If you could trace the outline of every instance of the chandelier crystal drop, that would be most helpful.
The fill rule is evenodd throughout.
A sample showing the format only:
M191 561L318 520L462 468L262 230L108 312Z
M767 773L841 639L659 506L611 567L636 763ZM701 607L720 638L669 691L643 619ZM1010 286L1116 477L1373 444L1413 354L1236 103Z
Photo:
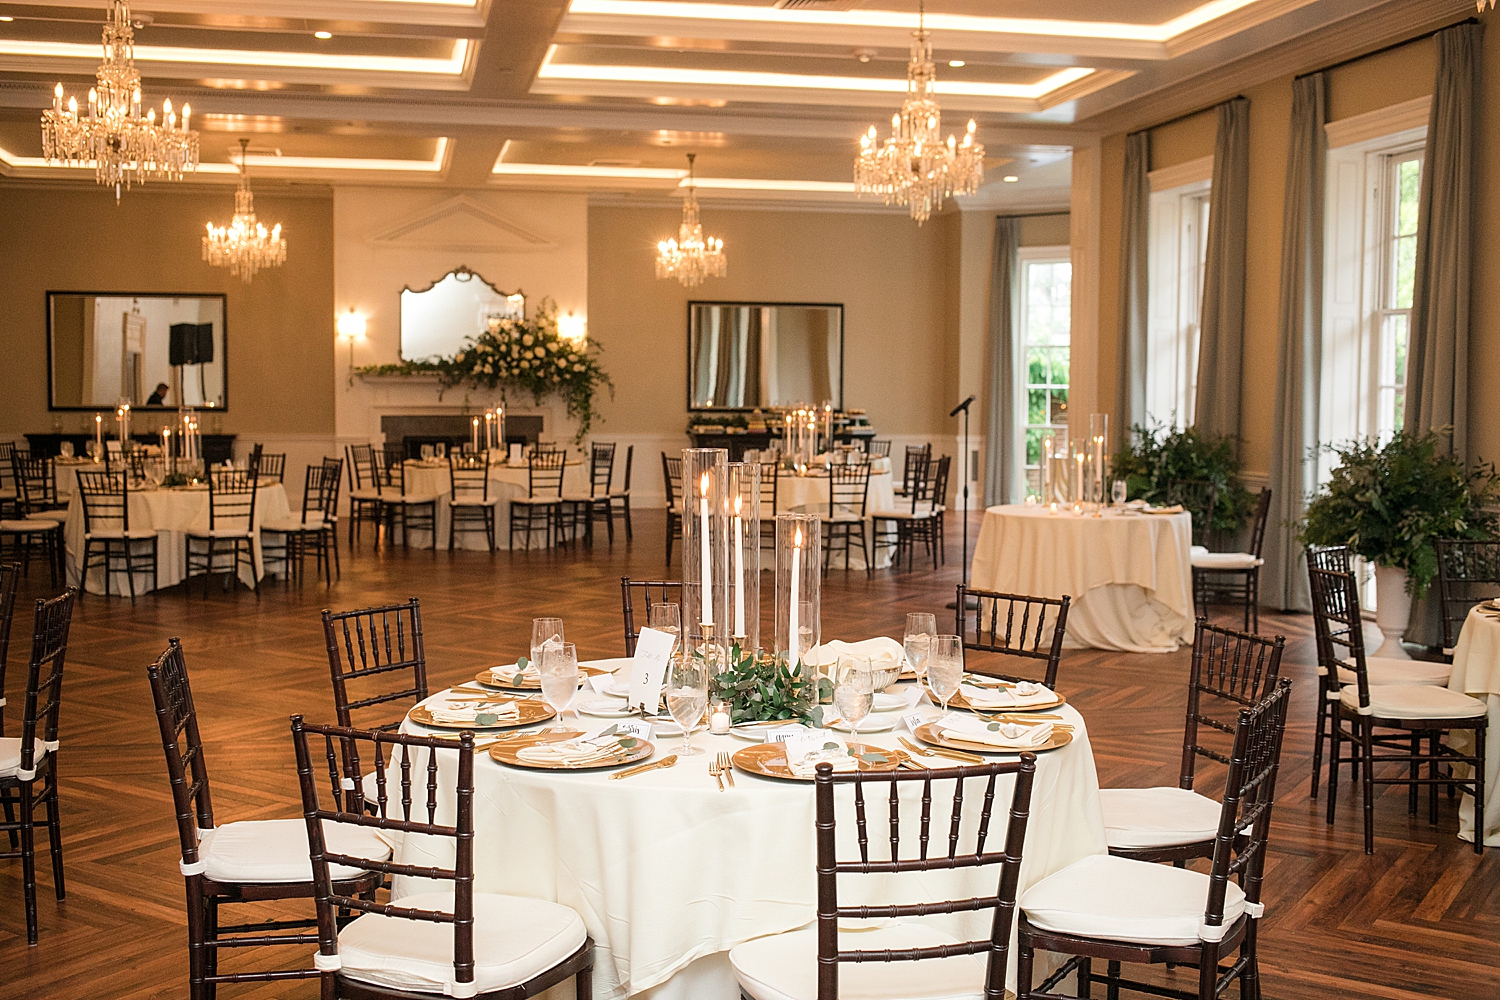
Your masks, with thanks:
M257 219L248 177L247 156L248 139L241 139L240 179L235 201L236 209L229 226L217 227L210 222L202 242L202 256L211 266L226 267L248 284L257 271L284 263L286 256L286 241L282 234L282 226L278 223L269 230Z
M983 182L984 148L975 138L976 122L971 119L961 141L951 134L944 142L941 137L941 110L932 93L936 78L929 32L925 31L924 10L919 5L919 28L914 32L908 71L908 92L899 112L891 117L891 134L881 145L874 125L861 137L854 178L856 193L878 195L884 203L909 206L911 217L921 224L949 198L975 193Z
M140 78L133 59L133 32L128 2L113 0L109 18L103 28L104 59L96 71L97 85L89 91L87 112L80 110L76 96L65 99L62 83L55 85L53 106L43 112L41 123L44 156L49 162L60 161L74 165L95 164L97 183L114 187L118 203L123 189L151 178L177 180L197 167L199 160L199 135L189 128L191 107L183 103L180 121L169 99L164 101L160 122L154 107L143 114Z
M657 245L656 274L657 279L675 278L686 287L696 287L707 277L724 277L727 272L727 259L723 252L723 240L713 237L705 237L699 216L699 208L695 193L694 154L688 154L689 168L689 182L677 238L660 241Z

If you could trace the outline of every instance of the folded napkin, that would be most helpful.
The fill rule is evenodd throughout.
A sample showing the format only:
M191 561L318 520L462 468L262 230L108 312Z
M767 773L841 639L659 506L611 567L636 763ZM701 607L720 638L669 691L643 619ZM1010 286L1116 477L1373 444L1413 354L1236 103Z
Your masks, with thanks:
M822 763L830 763L836 773L843 772L850 772L858 770L858 760L843 750L836 751L826 750L813 753L797 762L789 762L789 767L793 774L800 778L816 778L816 767Z
M1053 730L1052 724L1025 725L988 722L970 715L954 714L945 715L934 726L944 736L965 742L1006 749L1023 750L1034 748L1044 743L1051 737Z
M540 672L536 663L528 662L523 669L516 664L498 665L490 668L490 672L494 680L509 683L520 683L535 684L540 682Z
M898 640L888 637L880 636L852 643L838 640L832 640L810 649L804 658L807 663L820 667L836 665L840 654L847 653L871 658L892 659L900 663L904 657L904 648Z
M449 725L471 723L485 725L506 721L514 721L519 719L519 709L514 701L499 701L495 702L451 702L430 704L425 707L435 721ZM480 716L486 717L482 722Z
M810 778L815 776L817 764L825 762L832 764L836 772L858 770L858 761L850 755L847 742L841 737L826 730L809 730L787 740L784 744L790 769L797 777Z
M624 751L617 737L611 737L596 741L577 739L558 742L540 743L520 748L515 754L521 760L536 763L574 766L623 755Z
M1183 505L1179 503L1168 506L1163 506L1155 507L1148 505L1143 509L1148 513L1155 514L1172 514L1185 512Z
M971 706L981 709L1025 708L1052 704L1056 699L1055 693L1041 685L1029 682L1023 682L1012 687L980 687L973 684L960 685L960 691Z

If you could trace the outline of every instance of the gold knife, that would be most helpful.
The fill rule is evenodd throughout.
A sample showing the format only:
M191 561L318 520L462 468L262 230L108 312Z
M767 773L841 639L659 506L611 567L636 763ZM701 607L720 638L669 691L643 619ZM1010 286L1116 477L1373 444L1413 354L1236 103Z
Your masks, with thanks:
M656 769L674 766L678 759L677 755L673 754L656 761L647 763L618 771L610 775L611 780L620 779L632 776Z

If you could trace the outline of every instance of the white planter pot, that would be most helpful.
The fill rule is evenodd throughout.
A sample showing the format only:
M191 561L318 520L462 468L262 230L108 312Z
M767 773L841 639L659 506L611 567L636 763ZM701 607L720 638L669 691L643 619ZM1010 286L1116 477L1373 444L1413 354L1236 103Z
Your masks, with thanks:
M1375 570L1376 596L1376 624L1385 639L1382 645L1371 655L1390 659L1411 659L1400 641L1410 622L1412 599L1406 591L1407 574L1405 570L1393 567L1377 566Z

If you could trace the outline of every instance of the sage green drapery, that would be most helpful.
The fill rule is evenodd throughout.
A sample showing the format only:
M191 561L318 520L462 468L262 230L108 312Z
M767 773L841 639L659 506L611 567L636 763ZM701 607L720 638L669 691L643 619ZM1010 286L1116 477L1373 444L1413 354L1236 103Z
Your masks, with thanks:
M1146 424L1148 311L1149 299L1149 219L1150 195L1148 178L1150 151L1150 132L1142 131L1126 136L1125 166L1122 216L1122 236L1116 406L1117 436L1121 445L1128 444L1131 427Z
M992 268L989 318L990 389L985 468L986 473L985 494L987 505L1021 503L1025 494L1025 445L1026 407L1024 339L1017 327L1019 232L1019 219L1002 215L996 219Z
M1240 431L1241 379L1242 375L1249 170L1249 100L1240 96L1219 106L1200 319L1199 358L1193 425L1207 436L1237 438Z

